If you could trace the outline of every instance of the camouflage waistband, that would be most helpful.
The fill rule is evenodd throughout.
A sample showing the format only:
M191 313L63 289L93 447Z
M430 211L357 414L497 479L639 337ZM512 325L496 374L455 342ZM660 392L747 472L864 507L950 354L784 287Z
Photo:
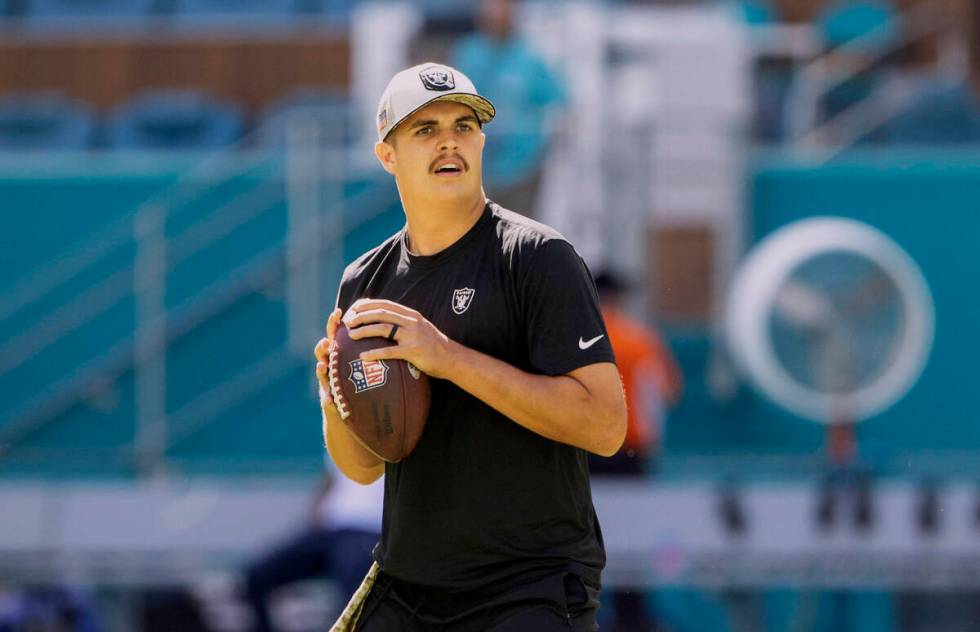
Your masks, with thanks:
M363 609L364 603L374 584L378 575L380 568L376 561L371 566L367 574L361 584L353 595L342 613L336 622L330 630L330 632L353 632L361 614Z

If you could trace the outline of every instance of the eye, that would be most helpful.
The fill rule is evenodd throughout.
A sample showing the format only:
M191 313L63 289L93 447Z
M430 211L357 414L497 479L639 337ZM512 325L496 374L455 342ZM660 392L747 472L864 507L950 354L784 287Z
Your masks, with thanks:
M431 133L432 131L432 127L430 126L423 126L417 130L416 135L426 135Z
M473 130L472 129L472 125L466 122L462 122L457 125L457 130L461 132L465 132Z

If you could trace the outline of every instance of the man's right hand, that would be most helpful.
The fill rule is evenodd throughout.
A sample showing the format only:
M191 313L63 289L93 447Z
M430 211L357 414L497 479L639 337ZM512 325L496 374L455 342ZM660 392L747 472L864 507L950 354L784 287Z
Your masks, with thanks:
M384 462L363 447L343 423L333 400L329 385L328 365L330 351L334 343L334 338L342 316L341 310L337 309L329 316L326 327L326 337L319 340L313 349L316 360L316 373L319 384L319 394L323 420L323 432L324 442L334 462L340 471L352 480L362 484L370 484L384 474Z
M326 324L326 337L319 340L314 349L314 354L317 360L315 369L319 384L319 393L321 408L325 414L330 413L334 415L339 414L333 401L329 385L328 367L329 355L341 317L342 311L338 308L331 313Z

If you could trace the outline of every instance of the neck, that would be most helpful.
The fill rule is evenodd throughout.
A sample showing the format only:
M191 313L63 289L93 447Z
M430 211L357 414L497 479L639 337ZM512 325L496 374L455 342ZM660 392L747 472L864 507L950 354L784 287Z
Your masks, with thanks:
M456 201L441 204L428 202L410 204L406 200L402 200L406 216L409 248L413 254L426 256L438 253L453 244L475 225L481 215L486 203L485 195L481 189L478 195L464 202Z

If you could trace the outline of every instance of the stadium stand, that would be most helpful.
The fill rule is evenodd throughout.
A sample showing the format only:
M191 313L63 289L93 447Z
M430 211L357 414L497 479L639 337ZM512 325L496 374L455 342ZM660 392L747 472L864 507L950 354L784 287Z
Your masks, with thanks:
M734 5L747 24L754 25L771 23L778 21L778 16L774 7L767 0L741 0Z
M107 140L110 147L118 149L214 149L234 143L240 137L243 127L242 114L236 106L194 91L184 90L160 90L146 92L119 106L112 114L107 124Z
M980 142L980 103L972 86L968 84L931 81L909 107L886 125L881 135L881 141L895 145L968 145Z
M894 42L896 35L894 24L896 14L889 4L877 1L851 0L841 0L826 7L817 17L816 24L827 49L837 49L836 64L845 72L864 63L866 59L878 57L881 51ZM824 117L830 119L870 97L880 85L883 79L883 61L869 65L867 71L855 75L835 86L825 96L823 101Z
M7 150L76 150L88 148L94 139L95 121L92 112L84 105L56 93L42 92L36 93L7 95L0 98L0 148Z
M858 39L863 47L871 47L882 46L892 41L897 36L892 27L896 11L889 3L876 0L839 0L823 8L822 12L817 16L816 23L822 33L827 46L833 48Z
M309 0L171 0L173 4L173 11L177 20L203 22L224 22L243 19L267 24L298 19L301 12L308 12L315 7Z
M24 0L25 4L24 8L25 16L29 22L38 21L86 18L142 18L150 15L157 10L156 0Z
M258 118L257 144L264 147L282 149L287 146L289 123L300 117L314 117L321 127L319 132L325 142L338 142L346 146L353 142L356 130L356 113L352 111L352 105L347 94L338 90L325 89L320 87L302 87L293 90L276 100L261 113Z

